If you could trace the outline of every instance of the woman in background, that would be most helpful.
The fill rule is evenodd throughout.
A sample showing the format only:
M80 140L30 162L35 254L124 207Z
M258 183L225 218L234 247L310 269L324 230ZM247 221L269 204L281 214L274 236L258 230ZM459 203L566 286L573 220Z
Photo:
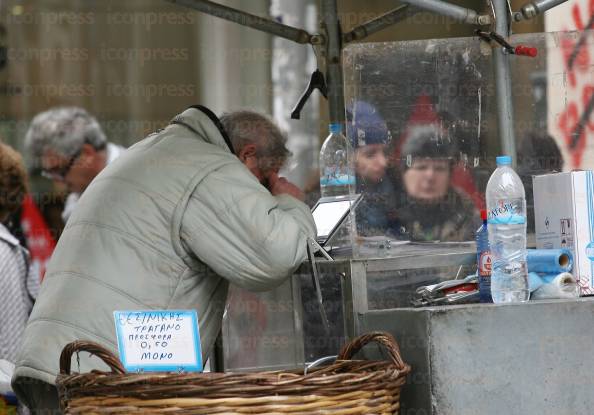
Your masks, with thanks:
M8 220L19 209L28 190L26 171L21 156L12 148L0 142L0 360L4 360L14 363L21 341L21 337L34 302L33 296L38 292L38 282L29 274L29 254L19 241L8 229Z
M403 190L398 199L398 217L402 225L402 237L415 241L469 241L474 239L474 233L480 225L480 216L472 201L453 188L451 184L452 169L457 161L457 149L455 137L452 137L437 124L411 126L400 149L400 173Z

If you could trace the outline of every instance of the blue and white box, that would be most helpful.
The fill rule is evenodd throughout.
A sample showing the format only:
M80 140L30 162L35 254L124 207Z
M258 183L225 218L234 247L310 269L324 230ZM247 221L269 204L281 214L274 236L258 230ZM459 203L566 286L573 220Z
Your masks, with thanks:
M574 267L572 272L578 283L582 296L594 295L594 175L592 171L584 170L542 175L533 177L536 243L537 248L567 248L571 250L574 256Z

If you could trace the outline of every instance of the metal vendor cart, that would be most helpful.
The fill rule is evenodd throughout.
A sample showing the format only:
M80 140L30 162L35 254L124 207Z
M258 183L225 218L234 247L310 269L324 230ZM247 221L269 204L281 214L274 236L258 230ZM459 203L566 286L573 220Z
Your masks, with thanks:
M312 263L305 263L288 282L273 292L256 295L233 289L223 333L223 358L225 370L297 367L335 353L344 339L372 330L389 330L400 341L403 352L413 368L408 387L402 391L402 413L453 414L587 413L594 400L586 390L592 386L588 371L594 360L589 351L594 345L594 338L583 330L592 324L594 301L590 299L537 301L515 305L495 305L473 304L412 308L411 301L417 287L472 274L476 266L476 251L473 243L432 242L416 243L376 238L333 253L334 261L316 257L317 279L312 277ZM490 47L477 37L456 39L400 42L349 46L344 51L346 100L372 97L391 123L401 122L401 112L410 97L389 94L390 88L402 89L406 79L424 79L424 91L461 121L459 136L468 139L462 166L475 172L474 178L486 180L491 168L483 161L494 154L481 154L480 140L496 122L497 97L487 91L495 91L496 78L491 70L493 57ZM547 78L547 94L563 96L566 85L558 80L567 71L549 62L564 44L582 43L587 49L592 47L590 37L580 33L550 33L512 36L508 42L537 48L540 54L534 58L515 57L510 66L512 78L528 82L538 73ZM512 85L511 98L517 104L515 134L523 134L545 115L532 96L533 86L528 90ZM379 92L372 87L378 82L384 87Z

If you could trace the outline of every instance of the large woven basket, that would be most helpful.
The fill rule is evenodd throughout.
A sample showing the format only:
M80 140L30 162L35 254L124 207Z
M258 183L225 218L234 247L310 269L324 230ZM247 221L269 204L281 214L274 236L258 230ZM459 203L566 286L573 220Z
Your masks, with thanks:
M60 374L56 377L62 409L66 414L124 414L128 413L161 414L299 414L398 414L401 389L411 368L403 362L397 343L389 333L374 332L356 338L342 349L335 363L327 366L310 369L304 374L304 370L244 373L126 373L118 359L110 352L96 343L79 341L68 344L60 356ZM96 371L83 374L70 373L72 355L80 351L86 351L99 357L113 369L111 373ZM350 360L353 355L369 342L376 342L384 346L391 360L383 361Z

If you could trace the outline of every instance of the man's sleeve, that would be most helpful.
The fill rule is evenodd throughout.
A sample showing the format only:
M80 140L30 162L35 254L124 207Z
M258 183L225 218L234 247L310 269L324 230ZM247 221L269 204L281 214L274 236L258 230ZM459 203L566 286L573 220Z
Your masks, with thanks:
M282 283L306 258L306 237L315 237L316 229L310 210L305 204L288 195L272 196L243 165L238 163L226 166L209 174L196 188L190 199L182 221L181 235L184 244L197 258L206 264L218 274L236 285L252 290L269 290Z

